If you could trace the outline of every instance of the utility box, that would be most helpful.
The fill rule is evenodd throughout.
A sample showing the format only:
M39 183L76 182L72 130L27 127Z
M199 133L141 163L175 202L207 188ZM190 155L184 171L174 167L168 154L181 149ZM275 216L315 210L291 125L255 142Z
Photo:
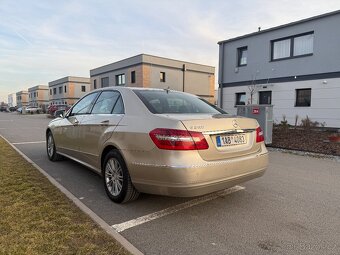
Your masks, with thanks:
M240 105L238 106L237 107L237 115L246 117L256 119L260 125L263 131L265 140L265 144L270 144L272 143L273 121L273 105Z

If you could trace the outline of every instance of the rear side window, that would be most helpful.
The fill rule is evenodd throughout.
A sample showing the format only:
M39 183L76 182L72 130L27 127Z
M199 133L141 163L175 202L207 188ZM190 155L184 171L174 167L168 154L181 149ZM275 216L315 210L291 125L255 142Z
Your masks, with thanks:
M76 115L86 114L91 106L96 97L97 97L98 93L93 93L86 95L86 96L79 100L76 104L72 109L71 113L70 114L71 116Z
M120 97L120 93L116 91L103 91L95 103L91 112L93 114L109 114L112 112L113 108L116 103L118 98Z
M151 112L155 114L171 114L175 113L180 114L202 114L204 113L215 114L226 113L221 109L217 108L204 100L195 96L184 93L174 91L166 90L134 90L134 92L141 100L149 110Z
M115 105L112 113L115 114L124 114L124 106L121 94L117 101Z

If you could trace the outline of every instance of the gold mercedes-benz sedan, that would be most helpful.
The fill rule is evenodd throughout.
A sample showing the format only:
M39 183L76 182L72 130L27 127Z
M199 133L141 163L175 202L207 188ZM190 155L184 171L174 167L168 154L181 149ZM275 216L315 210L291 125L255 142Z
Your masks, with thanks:
M101 174L106 192L113 201L119 203L126 202L137 198L140 192L155 194L186 197L197 196L227 188L263 175L268 165L268 153L264 143L263 133L256 120L229 115L222 110L193 95L170 90L120 87L110 87L92 91L79 100L64 116L51 121L46 130L46 144L48 158L52 161L57 161L64 156L76 161Z

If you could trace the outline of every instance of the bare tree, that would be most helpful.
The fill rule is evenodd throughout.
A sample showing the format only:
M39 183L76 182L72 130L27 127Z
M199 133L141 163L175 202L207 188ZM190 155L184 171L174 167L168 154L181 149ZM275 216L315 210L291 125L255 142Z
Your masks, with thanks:
M252 75L252 81L250 85L249 84L248 88L250 92L250 104L253 104L253 97L256 92L257 92L258 88L256 85L256 78L259 71L258 72L257 70L255 75Z

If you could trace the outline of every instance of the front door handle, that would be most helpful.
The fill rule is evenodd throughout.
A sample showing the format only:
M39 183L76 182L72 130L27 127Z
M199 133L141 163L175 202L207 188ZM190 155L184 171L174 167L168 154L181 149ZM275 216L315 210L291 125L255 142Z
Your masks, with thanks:
M99 123L101 124L99 125L104 126L108 126L109 124L109 120L105 120Z

